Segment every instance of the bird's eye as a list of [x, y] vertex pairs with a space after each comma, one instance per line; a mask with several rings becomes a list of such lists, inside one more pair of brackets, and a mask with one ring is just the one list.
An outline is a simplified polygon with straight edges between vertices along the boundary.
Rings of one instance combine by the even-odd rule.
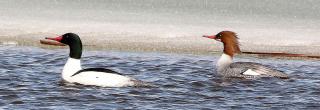
[[219, 34], [218, 33], [217, 38], [221, 38], [222, 36], [223, 35]]

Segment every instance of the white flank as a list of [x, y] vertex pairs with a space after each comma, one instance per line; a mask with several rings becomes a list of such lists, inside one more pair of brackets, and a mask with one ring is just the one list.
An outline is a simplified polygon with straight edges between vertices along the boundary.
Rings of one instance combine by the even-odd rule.
[[72, 77], [72, 81], [75, 82], [86, 85], [93, 85], [105, 87], [120, 87], [129, 86], [133, 86], [134, 84], [131, 80], [131, 78], [124, 76], [116, 74], [110, 73], [100, 72], [90, 71], [86, 71], [88, 72], [83, 72]]
[[91, 71], [82, 72], [74, 76], [72, 76], [72, 75], [80, 70], [81, 70], [81, 64], [79, 59], [77, 59], [69, 58], [67, 62], [64, 67], [62, 74], [62, 78], [66, 81], [72, 83], [77, 83], [85, 85], [92, 85], [106, 87], [116, 87], [133, 86], [134, 84], [131, 80], [131, 78], [117, 74], [101, 72]]
[[254, 76], [261, 75], [260, 73], [255, 72], [250, 69], [249, 69], [242, 74], [246, 75], [250, 75]]

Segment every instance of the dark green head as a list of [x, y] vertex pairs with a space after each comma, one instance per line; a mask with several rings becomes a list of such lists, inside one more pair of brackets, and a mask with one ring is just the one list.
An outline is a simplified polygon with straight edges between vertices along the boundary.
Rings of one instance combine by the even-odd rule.
[[80, 38], [77, 34], [71, 33], [68, 33], [64, 34], [64, 35], [53, 38], [46, 38], [46, 39], [58, 41], [58, 42], [68, 45], [70, 49], [70, 53], [69, 55], [71, 58], [80, 59], [82, 54], [82, 43]]

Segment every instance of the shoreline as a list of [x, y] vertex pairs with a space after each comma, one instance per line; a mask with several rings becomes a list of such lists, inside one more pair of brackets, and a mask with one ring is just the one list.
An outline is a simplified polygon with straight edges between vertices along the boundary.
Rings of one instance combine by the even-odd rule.
[[[131, 37], [103, 37], [103, 39], [99, 39], [99, 37], [94, 37], [82, 37], [83, 44], [85, 50], [107, 50], [118, 51], [149, 52], [153, 52], [174, 53], [178, 54], [181, 53], [185, 54], [206, 55], [217, 53], [222, 51], [222, 45], [215, 41], [213, 41], [199, 37], [191, 37], [187, 38], [183, 37], [171, 38], [156, 38], [136, 37], [129, 39]], [[308, 47], [304, 46], [276, 46], [254, 45], [241, 45], [242, 55], [252, 55], [260, 57], [273, 57], [296, 58], [320, 59], [320, 46], [312, 46]], [[44, 48], [65, 48], [63, 47], [53, 47], [48, 45], [44, 45], [39, 42], [44, 39], [44, 35], [40, 35], [32, 37], [10, 37], [0, 36], [0, 45], [32, 46]]]
[[262, 57], [281, 57], [296, 58], [294, 57], [299, 58], [309, 58], [316, 59], [320, 59], [320, 56], [310, 55], [301, 54], [285, 53], [268, 52], [251, 52], [245, 51], [247, 52], [241, 52], [244, 54], [252, 55], [256, 55]]

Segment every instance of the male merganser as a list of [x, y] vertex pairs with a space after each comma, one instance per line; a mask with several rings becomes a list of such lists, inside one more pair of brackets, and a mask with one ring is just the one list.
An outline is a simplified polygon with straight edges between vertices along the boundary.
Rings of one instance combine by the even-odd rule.
[[65, 35], [59, 36], [55, 38], [45, 38], [47, 39], [57, 41], [64, 44], [68, 45], [70, 49], [70, 52], [69, 57], [63, 69], [62, 74], [62, 79], [68, 82], [86, 85], [90, 85], [106, 87], [116, 87], [137, 86], [149, 86], [149, 84], [143, 82], [126, 76], [120, 75], [119, 73], [109, 69], [99, 68], [94, 68], [82, 69], [81, 66], [80, 60], [82, 53], [82, 43], [79, 36], [73, 33], [66, 33]]
[[233, 63], [233, 56], [237, 53], [241, 53], [239, 46], [238, 38], [235, 32], [229, 31], [223, 31], [215, 35], [207, 36], [209, 35], [204, 35], [203, 37], [214, 39], [223, 43], [224, 48], [222, 56], [220, 58], [217, 63], [217, 71], [219, 75], [226, 77], [233, 77], [246, 78], [267, 77], [276, 77], [285, 79], [289, 78], [288, 75], [277, 70], [273, 69], [261, 64], [250, 62], [237, 62]]

